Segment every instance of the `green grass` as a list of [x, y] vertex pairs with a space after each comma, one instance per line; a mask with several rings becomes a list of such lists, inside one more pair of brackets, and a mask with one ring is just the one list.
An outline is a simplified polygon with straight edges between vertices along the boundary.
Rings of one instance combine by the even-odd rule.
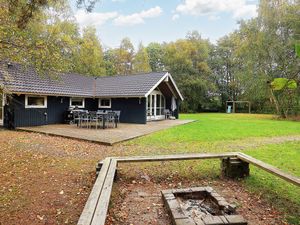
[[202, 142], [211, 142], [231, 140], [238, 140], [251, 137], [267, 137], [300, 134], [300, 123], [292, 121], [275, 120], [271, 115], [257, 115], [253, 114], [249, 115], [245, 114], [218, 114], [215, 113], [211, 114], [186, 114], [180, 115], [180, 119], [192, 119], [197, 121], [183, 126], [179, 126], [147, 136], [138, 140], [139, 144], [146, 145], [155, 145], [159, 144], [163, 146], [166, 145], [173, 145], [174, 142], [179, 143], [188, 143], [190, 144]]
[[[293, 185], [257, 168], [251, 167], [251, 176], [247, 179], [245, 181], [246, 186], [253, 192], [258, 193], [262, 195], [271, 202], [273, 202], [280, 209], [288, 213], [287, 218], [290, 223], [296, 224], [300, 224], [300, 188]], [[288, 142], [283, 144], [277, 145], [273, 144], [265, 146], [255, 149], [245, 151], [245, 153], [250, 155], [274, 166], [293, 175], [300, 177], [300, 142]]]
[[[191, 152], [213, 152], [242, 151], [256, 158], [273, 165], [287, 172], [300, 177], [300, 122], [277, 120], [272, 116], [268, 115], [242, 114], [209, 114], [187, 114], [181, 115], [180, 119], [191, 119], [196, 120], [196, 122], [172, 128], [130, 141], [124, 144], [132, 149], [130, 155], [138, 154], [143, 155], [147, 154], [152, 155]], [[268, 201], [280, 210], [286, 213], [286, 217], [289, 223], [294, 224], [300, 224], [300, 188], [293, 185], [257, 168], [251, 166], [251, 176], [242, 183], [249, 190], [261, 195]], [[183, 177], [188, 177], [192, 178], [201, 172], [201, 174], [209, 173], [212, 178], [218, 175], [219, 161], [211, 160], [213, 161], [204, 161], [191, 167], [192, 163], [185, 162], [179, 163], [169, 163], [165, 165], [163, 172], [158, 165], [151, 170], [152, 174], [157, 171], [158, 176], [162, 176], [175, 170], [179, 171]], [[289, 142], [286, 137], [292, 135], [299, 136], [299, 141]], [[270, 137], [280, 137], [275, 141], [270, 139]]]

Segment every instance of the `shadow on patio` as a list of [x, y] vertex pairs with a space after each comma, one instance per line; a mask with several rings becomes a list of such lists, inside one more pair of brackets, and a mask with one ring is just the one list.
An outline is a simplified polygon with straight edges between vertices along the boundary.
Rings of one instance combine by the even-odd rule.
[[161, 121], [149, 122], [146, 124], [132, 124], [122, 123], [118, 124], [118, 128], [100, 129], [95, 129], [79, 128], [75, 125], [62, 124], [46, 125], [42, 126], [26, 127], [22, 127], [16, 129], [20, 130], [25, 131], [42, 133], [51, 135], [64, 137], [89, 141], [102, 144], [111, 145], [128, 140], [149, 134], [158, 131], [172, 127], [189, 123], [194, 121], [192, 120], [163, 120]]

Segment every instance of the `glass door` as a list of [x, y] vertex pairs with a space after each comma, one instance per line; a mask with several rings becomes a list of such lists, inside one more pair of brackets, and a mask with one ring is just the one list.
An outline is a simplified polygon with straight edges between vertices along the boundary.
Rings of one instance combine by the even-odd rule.
[[155, 119], [155, 99], [156, 101], [155, 95], [151, 95], [151, 117], [154, 117]]
[[147, 98], [147, 119], [148, 121], [155, 120], [159, 120], [164, 119], [165, 100], [165, 99], [161, 92], [156, 90], [155, 89]]
[[3, 108], [4, 104], [4, 98], [2, 93], [0, 93], [0, 125], [3, 125], [4, 111], [4, 106]]

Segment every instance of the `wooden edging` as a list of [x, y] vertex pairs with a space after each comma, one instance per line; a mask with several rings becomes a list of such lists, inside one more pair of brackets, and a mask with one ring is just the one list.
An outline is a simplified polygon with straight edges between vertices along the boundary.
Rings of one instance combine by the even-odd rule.
[[15, 129], [22, 132], [34, 133], [41, 134], [42, 134], [55, 137], [61, 137], [66, 138], [72, 140], [84, 141], [85, 142], [99, 144], [107, 146], [112, 146], [116, 143], [100, 141], [89, 139], [83, 139], [79, 137], [70, 136], [62, 134], [57, 134], [45, 131], [40, 131], [27, 129], [22, 127], [18, 128]]
[[269, 164], [263, 162], [243, 153], [237, 152], [230, 152], [228, 153], [215, 153], [193, 154], [184, 154], [168, 155], [146, 156], [124, 157], [118, 157], [114, 158], [119, 163], [146, 162], [163, 161], [186, 160], [207, 159], [219, 158], [236, 157], [242, 160], [260, 168], [293, 184], [300, 187], [300, 178], [289, 174]]
[[237, 157], [243, 161], [250, 163], [268, 172], [285, 180], [295, 185], [300, 187], [300, 178], [297, 177], [284, 172], [277, 168], [269, 164], [263, 162], [243, 153], [239, 153], [238, 152]]
[[123, 163], [142, 162], [148, 162], [163, 161], [167, 161], [186, 160], [207, 159], [220, 158], [232, 157], [236, 157], [237, 153], [235, 152], [230, 152], [228, 153], [206, 153], [186, 154], [167, 155], [147, 156], [143, 156], [123, 157], [117, 157], [113, 158], [116, 159], [118, 163]]
[[282, 171], [275, 167], [254, 158], [243, 153], [235, 152], [228, 153], [220, 153], [192, 154], [163, 155], [151, 156], [118, 157], [106, 158], [99, 163], [103, 165], [102, 166], [86, 204], [80, 217], [77, 225], [104, 225], [108, 209], [114, 178], [116, 171], [118, 163], [151, 162], [160, 161], [189, 160], [206, 159], [227, 158], [236, 157], [243, 161], [247, 162], [264, 170], [289, 182], [299, 187], [300, 187], [300, 180], [298, 177], [294, 176]]
[[111, 158], [106, 158], [103, 163], [102, 168], [96, 180], [92, 190], [86, 203], [83, 211], [78, 221], [78, 225], [82, 225], [105, 224], [105, 221], [112, 189], [115, 172], [116, 171], [117, 161]]

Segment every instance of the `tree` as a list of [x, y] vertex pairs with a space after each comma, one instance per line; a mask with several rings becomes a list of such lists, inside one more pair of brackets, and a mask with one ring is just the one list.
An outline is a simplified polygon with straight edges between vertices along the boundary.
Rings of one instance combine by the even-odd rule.
[[104, 63], [105, 65], [106, 75], [110, 76], [118, 74], [117, 73], [117, 71], [118, 51], [117, 49], [107, 49], [104, 53]]
[[134, 48], [129, 38], [123, 38], [121, 42], [117, 52], [117, 62], [116, 66], [117, 74], [128, 75], [128, 74], [132, 74], [133, 70], [132, 69], [133, 65], [134, 49]]
[[164, 54], [164, 50], [162, 46], [158, 43], [152, 42], [146, 48], [148, 54], [150, 67], [153, 72], [160, 72], [165, 70], [165, 66], [163, 63]]
[[296, 90], [298, 85], [297, 85], [296, 81], [292, 79], [282, 78], [275, 78], [270, 84], [270, 88], [272, 99], [276, 107], [277, 113], [277, 114], [282, 116], [283, 118], [287, 118], [292, 108], [297, 102]]
[[180, 89], [184, 95], [185, 99], [181, 106], [181, 110], [185, 112], [196, 112], [218, 108], [219, 101], [216, 87], [212, 79], [211, 71], [208, 65], [208, 58], [210, 50], [210, 45], [207, 40], [203, 40], [198, 32], [192, 32], [187, 34], [186, 39], [182, 39], [164, 45], [164, 64], [174, 77], [178, 84]]
[[105, 67], [103, 58], [103, 54], [102, 47], [98, 38], [96, 34], [96, 29], [93, 27], [86, 27], [83, 31], [83, 36], [79, 48], [78, 52], [75, 56], [75, 71], [82, 74], [94, 76], [103, 76], [106, 74], [105, 71]]
[[[25, 65], [33, 66], [41, 73], [46, 73], [52, 70], [51, 74], [58, 72], [71, 71], [74, 67], [73, 56], [77, 50], [79, 37], [78, 26], [73, 20], [71, 11], [67, 0], [60, 0], [0, 0], [0, 60], [19, 62]], [[95, 4], [99, 0], [77, 0], [77, 7], [85, 7], [87, 11], [91, 11]]]
[[240, 81], [243, 87], [243, 95], [257, 102], [261, 102], [261, 105], [268, 105], [269, 101], [276, 108], [275, 102], [267, 100], [274, 98], [272, 97], [268, 83], [277, 78], [295, 79], [299, 79], [299, 60], [296, 56], [294, 47], [299, 29], [299, 17], [296, 12], [298, 7], [295, 1], [262, 0], [259, 6], [258, 17], [247, 22], [242, 22], [240, 28], [237, 32], [237, 46], [235, 51], [238, 58], [243, 62], [240, 66], [237, 71]]
[[[54, 5], [58, 5], [60, 4], [64, 5], [68, 2], [64, 0], [32, 0], [28, 1], [24, 0], [7, 0], [5, 5], [9, 10], [8, 9], [9, 16], [13, 16], [15, 18], [14, 25], [18, 25], [16, 26], [21, 29], [25, 29], [30, 20], [36, 19], [36, 16], [38, 16], [40, 12], [50, 8]], [[80, 8], [84, 7], [88, 12], [91, 12], [95, 5], [98, 0], [77, 0], [77, 7]], [[1, 7], [5, 4], [0, 3]]]
[[[269, 85], [275, 78], [298, 79], [299, 75], [299, 60], [296, 56], [294, 47], [297, 42], [299, 31], [299, 17], [296, 12], [298, 7], [296, 1], [268, 0], [261, 0], [259, 6], [258, 17], [245, 21], [240, 21], [239, 29], [225, 37], [219, 39], [217, 45], [213, 47], [210, 57], [209, 64], [212, 69], [223, 103], [228, 99], [237, 100], [248, 100], [252, 102], [252, 107], [255, 111], [266, 112], [270, 112], [271, 107], [277, 107]], [[280, 93], [276, 91], [276, 96]]]
[[47, 10], [36, 12], [36, 16], [29, 21], [25, 29], [18, 28], [16, 21], [19, 18], [11, 14], [9, 3], [3, 0], [0, 0], [1, 7], [0, 8], [0, 60], [5, 60], [19, 62], [25, 65], [35, 66], [38, 71], [43, 72], [51, 70], [53, 74], [54, 72], [69, 71], [72, 67], [72, 63], [71, 59], [79, 36], [78, 27], [73, 21], [69, 19], [70, 11], [69, 7], [66, 5], [52, 5], [53, 9], [52, 11]]
[[138, 49], [137, 53], [135, 55], [133, 62], [133, 69], [134, 73], [146, 73], [151, 71], [151, 67], [150, 67], [148, 54], [146, 50], [142, 44], [143, 43], [140, 43]]
[[213, 46], [210, 53], [209, 61], [209, 65], [212, 71], [213, 79], [218, 88], [218, 91], [220, 95], [222, 105], [225, 106], [225, 102], [229, 100], [236, 100], [241, 96], [239, 96], [241, 92], [240, 83], [236, 72], [239, 66], [239, 61], [235, 54], [236, 45], [235, 40], [235, 35], [231, 34], [222, 38], [218, 40], [217, 45]]
[[169, 43], [164, 46], [164, 63], [168, 69], [174, 74], [189, 74], [207, 75], [211, 72], [206, 60], [208, 59], [210, 46], [208, 41], [201, 39], [201, 36], [196, 32], [190, 33], [191, 35], [188, 34], [186, 39], [181, 39], [174, 42]]

